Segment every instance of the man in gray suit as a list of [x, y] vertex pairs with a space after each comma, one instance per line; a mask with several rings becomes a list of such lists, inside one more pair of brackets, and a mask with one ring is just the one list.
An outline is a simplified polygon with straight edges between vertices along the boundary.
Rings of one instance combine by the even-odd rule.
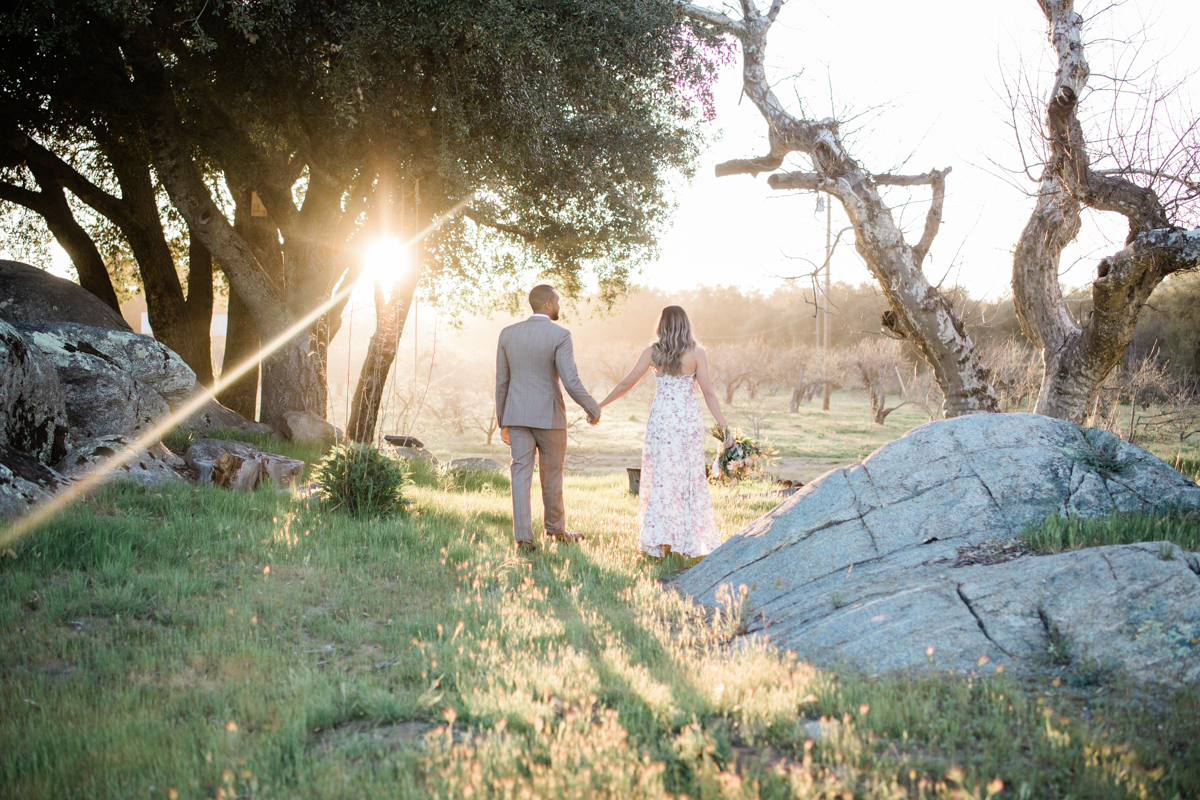
[[560, 298], [554, 287], [543, 284], [533, 288], [529, 295], [532, 317], [503, 329], [499, 337], [496, 373], [496, 413], [503, 440], [510, 445], [514, 534], [519, 550], [535, 550], [530, 497], [535, 449], [541, 478], [546, 537], [560, 541], [580, 541], [584, 535], [566, 532], [563, 494], [563, 467], [567, 448], [566, 411], [559, 379], [573, 400], [585, 410], [590, 424], [598, 424], [601, 414], [600, 407], [583, 386], [575, 365], [570, 331], [554, 322], [559, 318]]

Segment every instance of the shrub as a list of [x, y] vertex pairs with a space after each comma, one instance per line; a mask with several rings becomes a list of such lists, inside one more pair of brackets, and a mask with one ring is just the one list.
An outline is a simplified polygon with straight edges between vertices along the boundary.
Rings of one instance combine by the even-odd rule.
[[385, 516], [397, 512], [404, 507], [403, 493], [411, 484], [406, 463], [385, 453], [377, 447], [348, 442], [333, 447], [314, 469], [312, 478], [324, 500], [334, 509], [340, 509], [356, 516]]

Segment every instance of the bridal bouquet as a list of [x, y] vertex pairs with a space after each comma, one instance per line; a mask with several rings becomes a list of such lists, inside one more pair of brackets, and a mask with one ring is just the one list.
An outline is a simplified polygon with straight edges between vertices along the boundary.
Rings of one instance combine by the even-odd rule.
[[[735, 433], [733, 443], [730, 447], [721, 449], [711, 467], [711, 474], [724, 480], [742, 480], [761, 474], [770, 454], [759, 442]], [[727, 429], [715, 425], [710, 432], [712, 436], [723, 443], [726, 439]]]

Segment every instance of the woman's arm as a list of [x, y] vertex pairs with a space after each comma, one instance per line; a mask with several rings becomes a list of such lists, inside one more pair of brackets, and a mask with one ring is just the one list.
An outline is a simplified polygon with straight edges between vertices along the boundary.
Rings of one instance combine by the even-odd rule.
[[651, 358], [652, 348], [647, 347], [643, 352], [635, 365], [628, 375], [620, 382], [612, 390], [600, 403], [602, 408], [623, 396], [632, 389], [651, 367]]
[[713, 388], [709, 372], [706, 352], [701, 347], [697, 346], [694, 351], [697, 362], [696, 378], [701, 390], [708, 408], [718, 425], [726, 431], [724, 444], [727, 448], [733, 444], [733, 436], [722, 413], [717, 396]]

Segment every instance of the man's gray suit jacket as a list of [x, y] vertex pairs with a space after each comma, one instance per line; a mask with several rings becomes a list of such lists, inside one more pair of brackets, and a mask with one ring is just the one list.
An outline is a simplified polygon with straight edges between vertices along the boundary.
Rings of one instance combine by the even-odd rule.
[[528, 319], [505, 328], [500, 334], [497, 353], [496, 380], [496, 414], [500, 427], [524, 427], [546, 429], [567, 429], [565, 404], [559, 384], [560, 379], [571, 398], [587, 412], [590, 420], [600, 415], [599, 405], [586, 390], [579, 377], [573, 356], [573, 348], [570, 332], [547, 317], [535, 315]]

